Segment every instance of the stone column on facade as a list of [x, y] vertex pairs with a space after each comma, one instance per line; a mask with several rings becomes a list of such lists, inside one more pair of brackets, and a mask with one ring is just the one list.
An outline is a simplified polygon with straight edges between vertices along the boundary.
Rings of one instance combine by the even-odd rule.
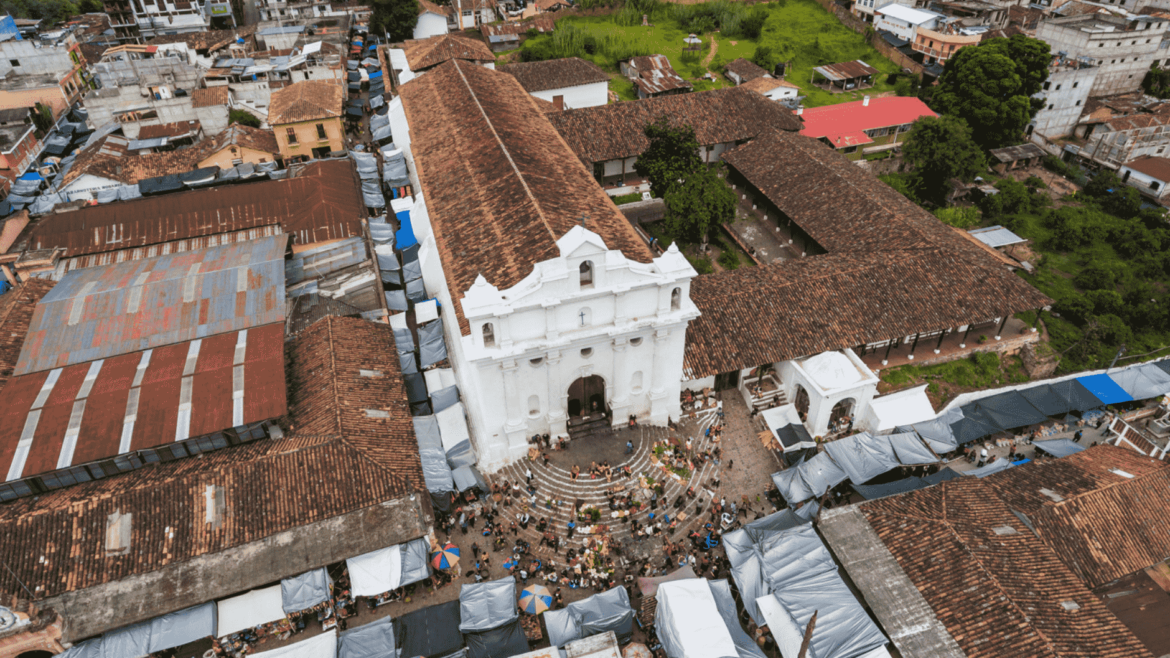
[[548, 396], [548, 420], [550, 436], [567, 436], [567, 413], [568, 387], [571, 382], [564, 382], [559, 365], [562, 359], [562, 354], [558, 351], [548, 352], [545, 359], [547, 376]]
[[625, 337], [615, 338], [612, 345], [613, 359], [612, 377], [613, 381], [612, 387], [614, 392], [611, 405], [613, 414], [612, 420], [613, 426], [620, 426], [628, 419], [630, 406], [630, 365], [627, 353], [630, 345]]
[[523, 454], [527, 447], [526, 424], [525, 419], [526, 415], [519, 392], [518, 371], [518, 364], [513, 358], [499, 364], [503, 374], [505, 392], [506, 414], [507, 421], [504, 428], [507, 439], [509, 459], [513, 459]]
[[654, 335], [654, 359], [650, 397], [651, 405], [651, 423], [657, 425], [665, 425], [669, 418], [669, 412], [670, 406], [668, 398], [670, 388], [667, 384], [670, 377], [677, 376], [671, 373], [671, 365], [669, 356], [666, 352], [670, 337], [670, 332], [666, 330], [659, 330]]

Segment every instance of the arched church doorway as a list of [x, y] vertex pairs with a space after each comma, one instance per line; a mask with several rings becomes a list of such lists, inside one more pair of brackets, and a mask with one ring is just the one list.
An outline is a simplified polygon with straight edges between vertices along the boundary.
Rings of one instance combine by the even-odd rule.
[[568, 411], [570, 416], [575, 417], [597, 413], [602, 413], [606, 412], [605, 387], [605, 381], [601, 376], [592, 375], [587, 377], [579, 378], [570, 385], [568, 393]]

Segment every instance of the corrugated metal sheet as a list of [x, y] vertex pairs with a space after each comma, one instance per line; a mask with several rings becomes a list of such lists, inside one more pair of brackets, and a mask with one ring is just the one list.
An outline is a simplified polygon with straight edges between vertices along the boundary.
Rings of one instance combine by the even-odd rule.
[[836, 81], [875, 75], [879, 73], [879, 71], [862, 60], [855, 60], [853, 61], [830, 64], [814, 68], [814, 70], [829, 79]]
[[44, 217], [29, 234], [30, 249], [65, 248], [65, 257], [108, 252], [277, 224], [299, 244], [307, 244], [362, 235], [362, 220], [366, 215], [359, 185], [351, 161], [338, 159], [310, 163], [294, 177], [213, 187], [83, 208], [76, 211]]
[[998, 225], [996, 226], [988, 227], [969, 231], [969, 234], [992, 248], [997, 248], [1027, 242], [1027, 240], [1015, 234], [1007, 228]]
[[257, 228], [156, 244], [145, 247], [86, 255], [60, 260], [55, 275], [56, 281], [67, 273], [75, 270], [155, 257], [171, 254], [191, 251], [282, 234], [280, 225], [269, 225]]
[[284, 320], [284, 255], [288, 236], [278, 235], [257, 240], [79, 270], [66, 274], [37, 307], [14, 374], [21, 375], [110, 357]]
[[14, 378], [0, 402], [0, 473], [14, 480], [228, 429], [236, 426], [281, 417], [287, 412], [283, 349], [283, 322], [224, 334]]
[[362, 262], [367, 258], [364, 239], [355, 237], [327, 244], [297, 253], [285, 263], [285, 286], [290, 286], [307, 279], [317, 278]]

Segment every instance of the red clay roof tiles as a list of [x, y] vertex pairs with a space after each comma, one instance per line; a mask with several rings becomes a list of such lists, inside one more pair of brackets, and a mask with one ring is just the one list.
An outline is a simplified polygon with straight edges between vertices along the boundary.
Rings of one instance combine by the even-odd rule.
[[48, 279], [32, 278], [0, 297], [0, 391], [2, 391], [12, 376], [33, 317], [36, 305], [54, 287], [54, 282]]
[[514, 76], [529, 93], [577, 86], [601, 82], [608, 82], [609, 75], [593, 63], [576, 57], [532, 62], [524, 62], [501, 67], [501, 71]]

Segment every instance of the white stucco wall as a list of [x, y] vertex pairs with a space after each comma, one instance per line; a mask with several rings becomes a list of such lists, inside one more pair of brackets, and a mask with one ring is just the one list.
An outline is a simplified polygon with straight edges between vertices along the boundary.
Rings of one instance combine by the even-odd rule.
[[563, 88], [532, 92], [533, 96], [552, 102], [556, 96], [563, 96], [564, 109], [577, 109], [605, 105], [608, 101], [608, 86], [606, 82], [598, 82], [589, 84]]
[[1052, 140], [1071, 135], [1084, 110], [1084, 105], [1088, 100], [1098, 72], [1097, 67], [1078, 69], [1069, 69], [1050, 71], [1049, 78], [1046, 82], [1047, 87], [1033, 96], [1044, 101], [1043, 106], [1031, 123], [1033, 135]]
[[1144, 173], [1122, 166], [1118, 172], [1118, 176], [1122, 178], [1126, 184], [1139, 190], [1144, 194], [1156, 198], [1162, 198], [1166, 193], [1167, 181], [1163, 181]]
[[123, 183], [118, 181], [88, 174], [82, 174], [60, 190], [69, 201], [84, 200], [94, 200], [99, 191], [120, 187]]
[[850, 348], [836, 353], [845, 356], [845, 362], [855, 370], [856, 379], [848, 384], [839, 386], [826, 386], [808, 370], [810, 360], [822, 358], [826, 355], [818, 355], [810, 358], [776, 363], [775, 368], [788, 401], [796, 403], [798, 389], [803, 388], [809, 395], [809, 408], [804, 424], [809, 433], [815, 437], [827, 435], [832, 409], [837, 403], [849, 399], [853, 399], [852, 418], [864, 418], [870, 403], [877, 393], [878, 378], [864, 364]]
[[419, 16], [413, 34], [413, 39], [423, 39], [448, 33], [448, 27], [447, 18], [430, 12], [425, 12]]

